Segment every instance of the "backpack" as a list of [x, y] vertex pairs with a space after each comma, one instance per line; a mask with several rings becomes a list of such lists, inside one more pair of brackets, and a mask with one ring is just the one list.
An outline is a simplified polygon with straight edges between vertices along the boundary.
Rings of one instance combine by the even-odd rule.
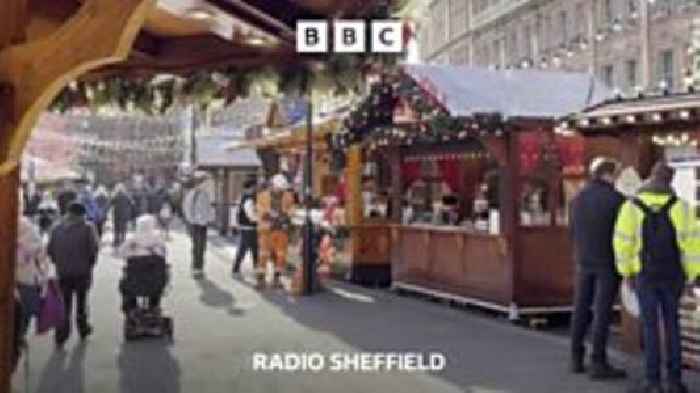
[[642, 249], [640, 255], [642, 270], [640, 276], [649, 279], [653, 282], [683, 280], [684, 273], [681, 261], [681, 254], [677, 239], [677, 234], [669, 213], [673, 205], [679, 200], [674, 194], [657, 212], [636, 198], [631, 201], [644, 212], [644, 217], [642, 223]]
[[240, 201], [237, 212], [237, 224], [240, 226], [254, 226], [255, 224], [247, 215], [244, 208], [245, 203], [249, 200], [254, 198], [253, 196], [248, 194], [243, 194]]

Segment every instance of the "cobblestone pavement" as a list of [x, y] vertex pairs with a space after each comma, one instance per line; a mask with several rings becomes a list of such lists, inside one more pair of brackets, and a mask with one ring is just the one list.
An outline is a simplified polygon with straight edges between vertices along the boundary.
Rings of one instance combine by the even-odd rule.
[[[388, 291], [366, 289], [340, 283], [334, 284], [329, 291], [309, 298], [293, 298], [280, 291], [257, 292], [252, 287], [252, 269], [247, 261], [244, 265], [244, 280], [234, 279], [229, 275], [234, 246], [214, 237], [207, 255], [206, 278], [198, 282], [191, 278], [189, 268], [189, 242], [183, 233], [175, 233], [169, 244], [169, 260], [173, 267], [173, 282], [163, 307], [175, 318], [175, 341], [170, 345], [161, 340], [127, 343], [123, 342], [117, 285], [121, 272], [121, 262], [111, 256], [112, 248], [105, 246], [97, 270], [91, 300], [91, 314], [96, 334], [81, 345], [74, 336], [67, 344], [65, 352], [55, 352], [50, 337], [31, 337], [29, 356], [15, 375], [14, 391], [32, 393], [191, 393], [374, 392], [429, 393], [466, 392], [471, 393], [626, 392], [631, 382], [603, 383], [590, 381], [584, 376], [572, 376], [566, 372], [568, 356], [566, 338], [511, 325], [506, 321], [413, 298], [398, 296]], [[253, 370], [253, 353], [292, 352], [332, 353], [432, 351], [444, 353], [448, 361], [445, 370], [437, 373], [401, 372], [368, 373], [356, 372], [266, 372]], [[616, 358], [638, 375], [640, 370], [637, 361]], [[700, 380], [694, 375], [689, 377], [691, 386], [700, 391]]]

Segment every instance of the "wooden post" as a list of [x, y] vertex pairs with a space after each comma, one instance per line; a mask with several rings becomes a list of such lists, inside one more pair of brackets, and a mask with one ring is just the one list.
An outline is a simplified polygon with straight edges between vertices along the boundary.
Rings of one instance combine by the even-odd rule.
[[[511, 302], [515, 303], [518, 295], [518, 289], [516, 283], [519, 272], [518, 237], [518, 232], [520, 196], [520, 156], [519, 135], [517, 130], [513, 127], [509, 127], [506, 133], [508, 140], [507, 148], [508, 150], [508, 159], [506, 164], [502, 169], [502, 173], [499, 191], [500, 195], [502, 235], [506, 240], [506, 249], [508, 262], [510, 266], [508, 270], [510, 289], [510, 296]], [[512, 318], [518, 317], [511, 314]]]
[[347, 157], [346, 180], [346, 204], [347, 222], [350, 229], [350, 247], [351, 253], [350, 258], [352, 264], [356, 262], [361, 246], [361, 228], [359, 228], [363, 220], [362, 176], [362, 148], [358, 145], [353, 145], [348, 150]]
[[358, 145], [353, 145], [348, 150], [348, 154], [346, 174], [346, 181], [347, 193], [346, 208], [348, 212], [348, 225], [353, 226], [360, 225], [363, 220], [362, 180], [362, 148]]
[[0, 173], [0, 224], [0, 318], [2, 322], [0, 326], [0, 392], [5, 393], [10, 392], [11, 376], [11, 363], [14, 341], [14, 291], [15, 265], [17, 230], [17, 219], [19, 212], [18, 192], [19, 186], [19, 169], [15, 167], [5, 173]]
[[400, 148], [397, 147], [390, 150], [389, 157], [391, 172], [391, 188], [389, 196], [392, 204], [392, 210], [390, 220], [394, 223], [401, 223], [402, 217], [402, 196], [403, 196], [401, 172], [401, 166], [402, 160]]

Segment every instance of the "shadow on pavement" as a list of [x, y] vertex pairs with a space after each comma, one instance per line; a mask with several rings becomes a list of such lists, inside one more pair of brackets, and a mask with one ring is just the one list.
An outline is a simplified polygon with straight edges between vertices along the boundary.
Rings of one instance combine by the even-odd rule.
[[[311, 297], [302, 297], [293, 302], [274, 292], [262, 292], [261, 296], [299, 324], [314, 330], [329, 333], [359, 352], [417, 352], [421, 353], [440, 352], [448, 358], [446, 370], [430, 375], [457, 386], [469, 393], [493, 393], [626, 392], [638, 375], [627, 381], [602, 383], [590, 381], [586, 376], [575, 376], [568, 373], [568, 348], [565, 338], [555, 337], [513, 326], [504, 320], [490, 319], [447, 307], [413, 299], [401, 298], [385, 291], [370, 290], [334, 281], [330, 289]], [[308, 347], [309, 351], [326, 349]]]
[[222, 309], [234, 316], [240, 316], [244, 314], [244, 310], [237, 308], [235, 304], [235, 299], [231, 292], [225, 290], [220, 287], [214, 282], [205, 277], [195, 280], [201, 291], [200, 297], [200, 301], [208, 307]]
[[181, 369], [178, 361], [173, 355], [169, 345], [161, 340], [122, 343], [117, 359], [117, 364], [119, 371], [119, 392], [124, 393], [144, 392], [173, 393], [178, 393], [182, 390], [180, 385]]
[[45, 366], [39, 381], [36, 393], [85, 393], [85, 355], [88, 343], [82, 342], [74, 347], [69, 358], [65, 351], [54, 351], [51, 357]]

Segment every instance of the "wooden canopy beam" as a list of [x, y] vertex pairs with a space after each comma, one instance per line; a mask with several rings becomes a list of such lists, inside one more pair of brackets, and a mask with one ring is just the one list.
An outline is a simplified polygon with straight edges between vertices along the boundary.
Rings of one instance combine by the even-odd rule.
[[19, 210], [18, 192], [19, 186], [19, 162], [26, 142], [39, 117], [62, 88], [82, 74], [97, 67], [125, 59], [155, 0], [84, 0], [79, 10], [62, 25], [45, 36], [26, 42], [26, 31], [29, 20], [28, 0], [3, 0], [3, 11], [0, 15], [0, 207], [0, 218], [4, 224], [0, 226], [0, 291], [0, 360], [0, 393], [9, 393], [11, 389], [11, 357], [14, 332], [13, 320], [14, 306], [14, 271]]
[[0, 81], [15, 87], [15, 115], [11, 122], [3, 125], [0, 146], [4, 159], [0, 165], [0, 176], [3, 169], [17, 165], [28, 137], [41, 112], [47, 108], [51, 101], [68, 83], [84, 73], [103, 65], [118, 62], [127, 58], [133, 42], [155, 0], [124, 0], [117, 2], [109, 0], [86, 0], [78, 12], [59, 29], [48, 38], [6, 48], [0, 52]]
[[302, 16], [309, 18], [317, 18], [321, 16], [307, 15], [297, 5], [287, 0], [277, 0], [273, 3], [268, 1], [242, 0], [205, 0], [211, 4], [232, 16], [238, 18], [251, 22], [263, 30], [278, 37], [284, 42], [289, 43], [293, 41], [295, 37], [294, 29], [292, 21]]
[[10, 45], [22, 42], [26, 39], [26, 29], [28, 17], [28, 0], [3, 0], [3, 10], [0, 14], [0, 26], [4, 26], [0, 30], [0, 49]]

